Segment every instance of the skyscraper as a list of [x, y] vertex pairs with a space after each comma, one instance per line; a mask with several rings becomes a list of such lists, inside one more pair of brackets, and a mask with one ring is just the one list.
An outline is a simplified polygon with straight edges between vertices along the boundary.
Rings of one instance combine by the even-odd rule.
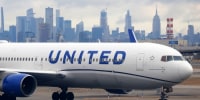
[[47, 42], [49, 40], [48, 37], [50, 29], [49, 29], [50, 27], [48, 26], [50, 25], [46, 23], [43, 23], [39, 24], [39, 42]]
[[64, 23], [64, 34], [63, 34], [65, 41], [70, 42], [75, 41], [75, 30], [76, 29], [72, 28], [72, 21], [70, 20], [65, 20]]
[[17, 16], [16, 21], [16, 34], [17, 42], [25, 42], [25, 35], [26, 37], [25, 32], [25, 28], [26, 16]]
[[157, 8], [156, 9], [156, 13], [153, 19], [153, 25], [152, 30], [152, 34], [151, 38], [154, 39], [159, 39], [160, 37], [161, 32], [161, 28], [160, 19], [158, 15]]
[[83, 31], [84, 31], [84, 24], [82, 20], [81, 22], [79, 22], [76, 26], [76, 34], [78, 34]]
[[[35, 38], [36, 36], [36, 41], [39, 42], [40, 41], [40, 37], [41, 35], [39, 34], [44, 34], [40, 32], [41, 30], [40, 31], [41, 28], [39, 27], [44, 27], [45, 26], [44, 23], [44, 18], [37, 18], [35, 19], [36, 27], [36, 34]], [[42, 31], [43, 32], [46, 30]], [[44, 25], [41, 25], [42, 24]], [[48, 31], [47, 30], [47, 32], [48, 32]], [[48, 37], [48, 36], [47, 35], [47, 37]]]
[[55, 35], [53, 33], [53, 8], [52, 8], [49, 7], [45, 9], [45, 23], [48, 24], [49, 28], [47, 29], [51, 30], [49, 32], [48, 39], [51, 40], [55, 39]]
[[188, 25], [188, 32], [187, 30], [188, 38], [188, 43], [189, 45], [193, 45], [194, 43], [194, 26], [192, 25]]
[[102, 41], [102, 34], [103, 32], [102, 27], [97, 26], [93, 26], [95, 27], [92, 27], [92, 34], [91, 41], [95, 42]]
[[60, 17], [60, 10], [58, 8], [56, 11], [56, 33], [55, 33], [57, 37], [58, 35], [63, 33], [63, 29], [64, 19], [63, 17]]
[[91, 32], [87, 31], [82, 31], [84, 32], [80, 32], [79, 37], [79, 42], [91, 42]]
[[80, 32], [83, 32], [84, 30], [84, 24], [82, 20], [81, 22], [79, 22], [76, 26], [76, 38], [75, 36], [77, 42], [78, 40], [79, 42], [79, 36]]
[[[124, 31], [127, 35], [128, 33], [128, 29], [133, 29], [132, 25], [132, 23], [130, 13], [128, 9], [126, 16], [125, 17], [125, 29]], [[135, 30], [133, 30], [133, 31], [134, 31]]]
[[100, 14], [100, 27], [102, 27], [103, 31], [103, 41], [109, 41], [110, 34], [109, 33], [109, 28], [107, 20], [107, 14], [106, 10], [102, 10]]
[[26, 15], [25, 29], [26, 38], [31, 38], [35, 37], [36, 29], [36, 24], [34, 16], [33, 8], [31, 8], [27, 10]]
[[9, 27], [9, 40], [12, 42], [16, 42], [16, 26], [12, 25], [10, 26]]
[[66, 29], [70, 28], [71, 30], [72, 26], [72, 21], [70, 20], [65, 20], [64, 23], [64, 29]]
[[33, 8], [31, 8], [27, 10], [26, 15], [28, 17], [34, 17], [34, 15]]
[[60, 10], [58, 9], [56, 9], [56, 18], [59, 17], [60, 17]]
[[64, 25], [63, 27], [64, 23], [64, 17], [57, 17], [56, 20], [56, 34], [62, 34], [64, 30], [63, 31]]
[[3, 7], [1, 7], [1, 32], [4, 32], [4, 18]]

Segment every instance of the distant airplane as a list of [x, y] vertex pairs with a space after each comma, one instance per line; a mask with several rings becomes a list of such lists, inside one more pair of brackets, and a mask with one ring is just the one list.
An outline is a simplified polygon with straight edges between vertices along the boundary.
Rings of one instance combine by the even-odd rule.
[[0, 100], [16, 100], [16, 97], [24, 97], [31, 96], [34, 92], [37, 86], [59, 87], [62, 91], [61, 93], [55, 92], [51, 95], [53, 100], [73, 100], [75, 95], [71, 92], [67, 92], [68, 88], [97, 88], [104, 89], [111, 93], [126, 93], [134, 89], [139, 89], [144, 90], [160, 88], [162, 87], [161, 96], [160, 100], [166, 100], [167, 98], [166, 94], [173, 91], [171, 87], [189, 78], [193, 72], [191, 65], [189, 64], [177, 50], [166, 46], [150, 43], [0, 43], [0, 82], [0, 89], [3, 93]]

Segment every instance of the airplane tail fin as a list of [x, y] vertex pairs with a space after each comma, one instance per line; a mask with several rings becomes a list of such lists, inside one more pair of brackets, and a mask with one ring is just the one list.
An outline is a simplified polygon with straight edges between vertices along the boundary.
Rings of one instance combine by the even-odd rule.
[[132, 43], [137, 43], [138, 42], [134, 33], [132, 30], [133, 29], [128, 29], [129, 36], [131, 44]]

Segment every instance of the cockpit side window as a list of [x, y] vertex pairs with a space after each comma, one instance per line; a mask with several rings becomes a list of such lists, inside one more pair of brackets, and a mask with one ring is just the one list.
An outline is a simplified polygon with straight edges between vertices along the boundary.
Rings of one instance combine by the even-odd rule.
[[161, 61], [166, 62], [167, 61], [166, 56], [162, 56]]
[[173, 57], [171, 56], [167, 56], [167, 61], [173, 61]]
[[179, 56], [173, 56], [174, 60], [177, 61], [183, 61], [185, 59], [183, 57]]
[[163, 56], [161, 57], [161, 61], [165, 62], [172, 61], [184, 61], [184, 58], [181, 56], [172, 56], [166, 55], [168, 56]]

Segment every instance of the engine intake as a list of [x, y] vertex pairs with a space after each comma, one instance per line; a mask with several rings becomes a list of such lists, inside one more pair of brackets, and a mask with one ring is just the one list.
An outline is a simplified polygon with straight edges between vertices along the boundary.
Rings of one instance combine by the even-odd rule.
[[33, 76], [26, 74], [18, 73], [14, 73], [16, 74], [10, 74], [5, 77], [2, 82], [2, 90], [5, 94], [12, 95], [18, 97], [26, 97], [31, 95], [35, 90], [37, 85], [37, 81], [36, 80]]

